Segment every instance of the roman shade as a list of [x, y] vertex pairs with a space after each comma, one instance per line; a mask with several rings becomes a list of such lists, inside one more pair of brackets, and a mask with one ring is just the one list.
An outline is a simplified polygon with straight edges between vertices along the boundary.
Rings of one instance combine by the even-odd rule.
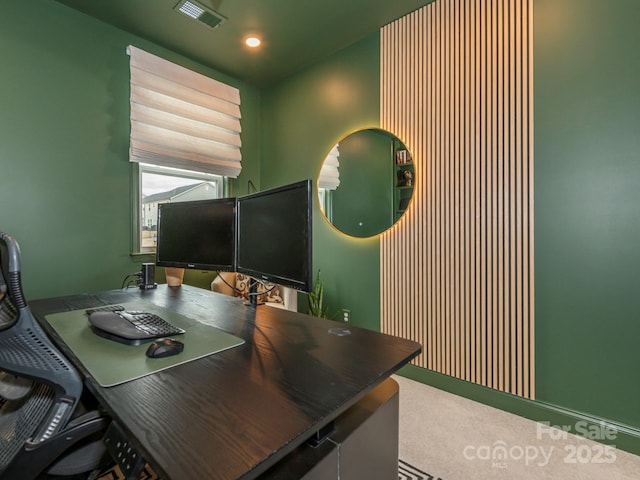
[[240, 95], [238, 89], [163, 59], [130, 45], [126, 48], [130, 59], [130, 118], [131, 124], [130, 147], [130, 161], [215, 174], [236, 178], [241, 171], [240, 108]]
[[330, 190], [336, 190], [340, 183], [339, 172], [339, 152], [338, 145], [337, 143], [327, 156], [321, 169], [318, 182], [318, 187]]

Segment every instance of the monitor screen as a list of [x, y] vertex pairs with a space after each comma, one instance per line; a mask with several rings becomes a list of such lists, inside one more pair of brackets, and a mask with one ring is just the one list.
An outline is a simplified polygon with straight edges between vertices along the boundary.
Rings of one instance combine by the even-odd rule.
[[159, 204], [156, 258], [156, 264], [160, 266], [222, 271], [235, 271], [235, 252], [236, 198], [224, 198], [186, 202]]
[[307, 292], [311, 290], [312, 251], [311, 210], [311, 180], [304, 181], [237, 198], [237, 250], [236, 255], [237, 271], [259, 279]]

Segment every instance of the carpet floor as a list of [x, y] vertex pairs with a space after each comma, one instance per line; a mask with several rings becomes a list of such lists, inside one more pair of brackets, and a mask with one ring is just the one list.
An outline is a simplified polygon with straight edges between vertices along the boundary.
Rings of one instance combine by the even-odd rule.
[[[399, 376], [393, 376], [400, 386], [400, 425], [399, 430], [400, 478], [417, 478], [451, 480], [483, 479], [498, 480], [582, 480], [593, 479], [622, 480], [640, 480], [640, 457], [618, 449], [541, 424]], [[417, 470], [416, 476], [402, 476], [402, 461]]]

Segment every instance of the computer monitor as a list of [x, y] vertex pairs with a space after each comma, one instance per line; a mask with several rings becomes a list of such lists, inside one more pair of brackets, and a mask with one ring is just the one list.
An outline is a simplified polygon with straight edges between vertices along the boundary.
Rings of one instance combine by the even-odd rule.
[[156, 265], [160, 266], [219, 271], [235, 271], [236, 198], [223, 198], [205, 200], [160, 204], [158, 211]]
[[299, 182], [237, 198], [237, 229], [236, 252], [237, 272], [246, 274], [259, 280], [274, 283], [306, 292], [312, 290], [312, 225], [311, 180]]

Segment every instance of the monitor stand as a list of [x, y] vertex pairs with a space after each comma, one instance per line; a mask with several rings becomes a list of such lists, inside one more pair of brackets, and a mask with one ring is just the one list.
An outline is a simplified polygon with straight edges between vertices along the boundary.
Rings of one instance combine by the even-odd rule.
[[258, 302], [258, 291], [257, 287], [259, 282], [252, 277], [249, 284], [248, 301], [244, 304], [254, 308], [263, 303]]

